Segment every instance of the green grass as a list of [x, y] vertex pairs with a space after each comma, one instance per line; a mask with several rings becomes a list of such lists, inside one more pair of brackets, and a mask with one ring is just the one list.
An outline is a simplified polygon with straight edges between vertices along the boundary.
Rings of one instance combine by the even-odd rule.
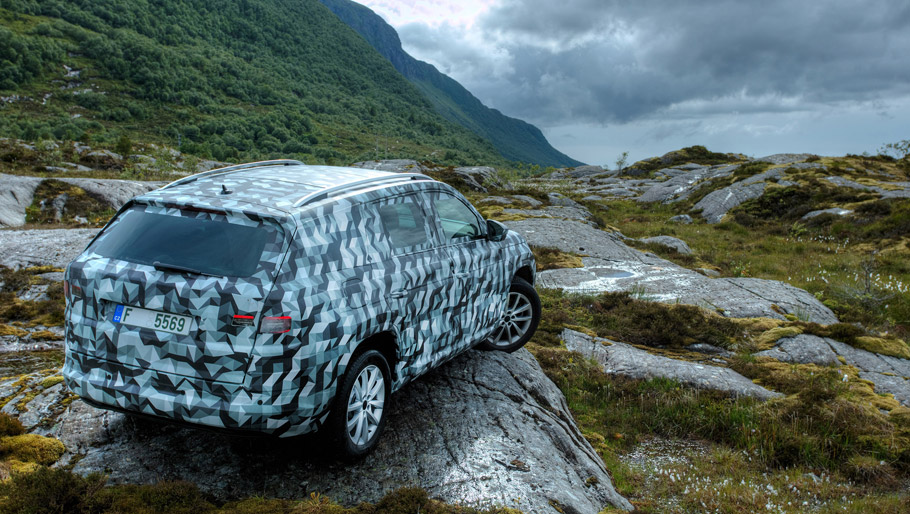
[[783, 281], [813, 294], [829, 306], [842, 321], [861, 323], [872, 331], [892, 333], [910, 342], [910, 248], [906, 248], [906, 239], [896, 242], [893, 238], [906, 233], [910, 201], [878, 201], [869, 209], [868, 223], [837, 222], [826, 228], [812, 228], [801, 222], [766, 223], [747, 228], [733, 220], [711, 225], [699, 219], [690, 225], [669, 223], [669, 218], [684, 211], [679, 205], [646, 204], [625, 200], [610, 201], [607, 209], [595, 203], [588, 204], [599, 226], [617, 229], [627, 236], [637, 238], [665, 235], [681, 238], [693, 249], [693, 256], [681, 256], [670, 250], [654, 245], [641, 247], [685, 267], [714, 269], [728, 277], [752, 277]]

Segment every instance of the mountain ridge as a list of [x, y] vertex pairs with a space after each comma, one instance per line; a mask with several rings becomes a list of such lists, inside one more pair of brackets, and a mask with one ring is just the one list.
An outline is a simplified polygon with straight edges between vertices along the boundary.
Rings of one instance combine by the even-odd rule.
[[0, 136], [34, 140], [77, 140], [110, 144], [125, 136], [139, 142], [176, 145], [184, 152], [222, 161], [292, 156], [309, 162], [342, 164], [365, 159], [399, 157], [463, 164], [505, 162], [488, 141], [439, 115], [424, 96], [365, 41], [316, 0], [246, 0], [242, 2], [87, 0], [60, 1], [4, 0], [0, 9]]
[[433, 65], [416, 59], [403, 50], [400, 39], [396, 31], [378, 15], [367, 7], [350, 0], [319, 0], [345, 23], [357, 32], [381, 54], [388, 59], [397, 70], [420, 90], [442, 116], [490, 140], [494, 146], [506, 159], [545, 166], [564, 167], [575, 167], [583, 164], [552, 147], [538, 127], [522, 120], [507, 116], [495, 109], [487, 107], [469, 91], [452, 78], [438, 71]]

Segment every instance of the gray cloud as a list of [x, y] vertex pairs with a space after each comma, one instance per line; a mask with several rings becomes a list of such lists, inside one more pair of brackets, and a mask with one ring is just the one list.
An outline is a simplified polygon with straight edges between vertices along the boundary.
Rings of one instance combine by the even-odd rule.
[[880, 102], [870, 108], [887, 115], [887, 106], [879, 101], [910, 95], [910, 4], [904, 0], [818, 0], [811, 2], [770, 0], [759, 3], [728, 0], [673, 1], [567, 0], [504, 0], [478, 20], [481, 36], [465, 34], [445, 25], [434, 29], [419, 24], [399, 28], [408, 50], [418, 58], [429, 60], [454, 76], [486, 102], [508, 114], [548, 126], [569, 123], [622, 123], [656, 116], [685, 118], [694, 115], [812, 111], [843, 103]]

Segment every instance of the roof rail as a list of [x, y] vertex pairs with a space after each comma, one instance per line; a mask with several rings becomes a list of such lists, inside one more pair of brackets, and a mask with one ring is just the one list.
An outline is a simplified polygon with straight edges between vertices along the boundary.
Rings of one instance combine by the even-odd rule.
[[307, 194], [294, 203], [294, 207], [300, 207], [312, 202], [326, 198], [335, 193], [355, 189], [361, 186], [373, 185], [377, 185], [388, 182], [396, 182], [412, 180], [434, 180], [430, 177], [422, 174], [410, 173], [398, 173], [390, 176], [386, 175], [373, 177], [337, 185]]
[[192, 182], [201, 178], [210, 177], [252, 168], [270, 166], [304, 165], [304, 163], [296, 160], [282, 159], [277, 160], [267, 160], [234, 165], [215, 169], [199, 173], [179, 179], [168, 184], [160, 189], [166, 189], [175, 186]]

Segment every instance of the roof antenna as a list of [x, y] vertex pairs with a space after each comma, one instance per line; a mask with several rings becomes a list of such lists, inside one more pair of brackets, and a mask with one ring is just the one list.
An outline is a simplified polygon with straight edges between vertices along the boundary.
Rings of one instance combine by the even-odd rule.
[[223, 183], [222, 185], [222, 189], [221, 194], [226, 195], [233, 193], [233, 191], [228, 189]]

